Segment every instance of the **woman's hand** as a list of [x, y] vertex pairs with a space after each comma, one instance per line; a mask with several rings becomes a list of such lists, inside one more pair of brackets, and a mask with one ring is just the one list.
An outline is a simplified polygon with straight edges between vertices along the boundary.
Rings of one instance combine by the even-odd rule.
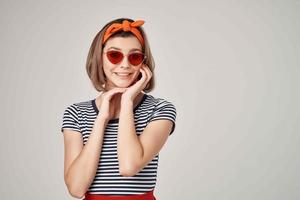
[[145, 88], [147, 84], [150, 80], [152, 77], [152, 73], [148, 66], [145, 64], [144, 63], [140, 69], [141, 74], [142, 72], [142, 76], [140, 80], [139, 80], [131, 86], [127, 88], [125, 88], [126, 90], [122, 95], [122, 101], [126, 100], [133, 101], [138, 94]]
[[113, 118], [116, 108], [115, 109], [116, 101], [118, 93], [122, 93], [128, 88], [119, 88], [117, 87], [102, 93], [100, 97], [101, 101], [100, 109], [98, 108], [99, 111], [98, 116], [108, 121]]

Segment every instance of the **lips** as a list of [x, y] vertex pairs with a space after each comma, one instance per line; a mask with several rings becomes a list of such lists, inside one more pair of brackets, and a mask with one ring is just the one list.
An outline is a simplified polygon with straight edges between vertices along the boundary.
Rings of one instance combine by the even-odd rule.
[[115, 73], [118, 77], [123, 78], [127, 78], [133, 73], [122, 73], [124, 72], [120, 73], [122, 72], [119, 73], [115, 72], [114, 75]]

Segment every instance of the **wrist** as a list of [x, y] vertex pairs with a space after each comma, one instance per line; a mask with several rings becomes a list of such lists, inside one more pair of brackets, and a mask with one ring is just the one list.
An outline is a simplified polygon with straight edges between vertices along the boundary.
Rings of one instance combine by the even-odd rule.
[[132, 100], [125, 100], [121, 101], [121, 110], [128, 108], [134, 107], [133, 106], [134, 104]]
[[100, 115], [98, 115], [96, 119], [97, 122], [100, 123], [104, 123], [104, 124], [108, 123], [109, 119]]
[[131, 104], [132, 103], [133, 105], [133, 100], [131, 98], [127, 97], [122, 97], [121, 100], [121, 104]]

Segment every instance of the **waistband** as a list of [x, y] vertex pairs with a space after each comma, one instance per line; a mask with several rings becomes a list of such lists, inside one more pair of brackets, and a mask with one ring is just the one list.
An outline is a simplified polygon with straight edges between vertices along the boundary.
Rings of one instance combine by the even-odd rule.
[[121, 195], [116, 196], [114, 195], [105, 195], [95, 194], [91, 194], [87, 191], [85, 194], [85, 198], [82, 200], [156, 200], [155, 196], [153, 195], [154, 189], [152, 190], [142, 194], [133, 195], [129, 195], [125, 196]]

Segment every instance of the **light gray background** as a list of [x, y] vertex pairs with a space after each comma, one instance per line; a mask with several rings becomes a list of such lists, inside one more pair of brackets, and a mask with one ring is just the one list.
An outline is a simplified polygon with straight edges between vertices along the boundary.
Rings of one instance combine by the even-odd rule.
[[299, 153], [299, 114], [300, 36], [300, 5], [299, 1], [149, 1], [22, 1], [1, 1], [0, 5], [1, 107], [1, 165], [0, 169], [1, 185], [0, 191], [1, 199], [74, 199], [68, 193], [63, 180], [63, 136], [60, 132], [64, 108], [72, 103], [88, 100], [98, 95], [92, 86], [85, 71], [85, 63], [89, 47], [96, 33], [110, 20], [121, 17], [145, 20], [144, 28], [147, 32], [156, 64], [157, 88], [150, 94], [167, 99], [174, 103], [177, 109], [176, 130], [167, 142], [160, 154], [158, 177], [155, 193], [158, 200], [179, 199], [202, 200], [295, 200], [300, 198], [300, 163], [296, 153]]

